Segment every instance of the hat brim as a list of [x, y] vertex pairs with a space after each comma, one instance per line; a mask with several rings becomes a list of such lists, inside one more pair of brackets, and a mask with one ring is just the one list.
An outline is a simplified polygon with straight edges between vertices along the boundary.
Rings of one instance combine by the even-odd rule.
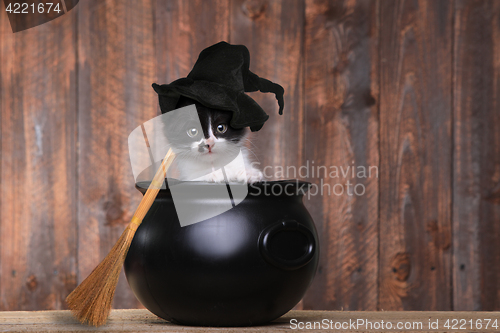
[[199, 80], [194, 80], [187, 78], [182, 78], [171, 83], [162, 85], [153, 84], [153, 89], [159, 94], [160, 108], [162, 113], [166, 113], [175, 109], [180, 96], [184, 96], [197, 101], [203, 105], [210, 108], [234, 112], [230, 125], [234, 128], [240, 128], [249, 127], [253, 131], [258, 131], [269, 117], [261, 107], [249, 96], [242, 92], [236, 92], [214, 82]]

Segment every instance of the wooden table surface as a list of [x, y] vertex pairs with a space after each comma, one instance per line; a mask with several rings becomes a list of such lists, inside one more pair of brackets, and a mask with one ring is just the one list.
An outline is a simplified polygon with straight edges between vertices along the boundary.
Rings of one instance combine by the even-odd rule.
[[[418, 332], [427, 331], [431, 332], [444, 331], [467, 332], [495, 332], [500, 331], [498, 327], [493, 327], [500, 325], [500, 312], [384, 312], [318, 311], [291, 311], [280, 318], [265, 326], [247, 327], [229, 327], [223, 328], [179, 326], [160, 319], [148, 311], [142, 310], [113, 310], [107, 324], [98, 328], [81, 325], [74, 319], [69, 311], [36, 311], [0, 312], [0, 332], [86, 332], [91, 331], [114, 332], [270, 332], [299, 331], [299, 327], [305, 327], [303, 331], [312, 332], [328, 331], [361, 332], [365, 331]], [[316, 328], [307, 329], [308, 322], [312, 326], [316, 321]], [[367, 328], [368, 320], [372, 326]], [[431, 328], [428, 323], [434, 323]], [[485, 327], [489, 319], [489, 326]], [[450, 327], [445, 326], [448, 321]], [[389, 324], [393, 329], [388, 329]]]

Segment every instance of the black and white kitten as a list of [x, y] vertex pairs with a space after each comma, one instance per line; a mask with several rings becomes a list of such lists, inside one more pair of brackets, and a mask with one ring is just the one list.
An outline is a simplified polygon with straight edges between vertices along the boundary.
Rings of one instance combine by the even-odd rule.
[[[253, 166], [249, 150], [244, 146], [248, 133], [248, 128], [236, 129], [230, 126], [232, 112], [213, 109], [204, 106], [194, 100], [182, 96], [177, 103], [177, 109], [194, 104], [197, 110], [197, 115], [192, 113], [180, 113], [184, 116], [167, 125], [167, 136], [176, 155], [176, 162], [180, 172], [180, 180], [187, 180], [213, 182], [243, 182], [252, 183], [264, 180], [263, 174], [260, 170]], [[227, 163], [238, 157], [239, 163]]]

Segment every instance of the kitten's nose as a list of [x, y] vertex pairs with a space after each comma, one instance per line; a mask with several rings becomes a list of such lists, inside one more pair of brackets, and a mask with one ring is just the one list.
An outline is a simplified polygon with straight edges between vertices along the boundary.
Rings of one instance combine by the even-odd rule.
[[199, 144], [199, 152], [203, 152], [206, 147], [210, 153], [212, 149], [215, 144], [215, 142], [213, 139], [209, 138]]
[[206, 144], [210, 146], [211, 147], [213, 147], [215, 143], [215, 140], [211, 137], [209, 137], [209, 138], [205, 140]]
[[213, 148], [215, 144], [215, 141], [211, 138], [210, 138], [205, 141], [207, 149], [208, 149], [210, 153]]

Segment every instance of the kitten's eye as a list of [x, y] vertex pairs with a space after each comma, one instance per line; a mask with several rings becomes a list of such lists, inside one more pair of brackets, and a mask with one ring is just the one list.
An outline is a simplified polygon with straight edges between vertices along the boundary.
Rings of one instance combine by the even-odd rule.
[[192, 138], [196, 136], [198, 134], [198, 130], [196, 128], [192, 128], [187, 131], [188, 136]]
[[227, 130], [227, 125], [225, 124], [219, 124], [217, 127], [217, 131], [220, 133], [225, 133]]

